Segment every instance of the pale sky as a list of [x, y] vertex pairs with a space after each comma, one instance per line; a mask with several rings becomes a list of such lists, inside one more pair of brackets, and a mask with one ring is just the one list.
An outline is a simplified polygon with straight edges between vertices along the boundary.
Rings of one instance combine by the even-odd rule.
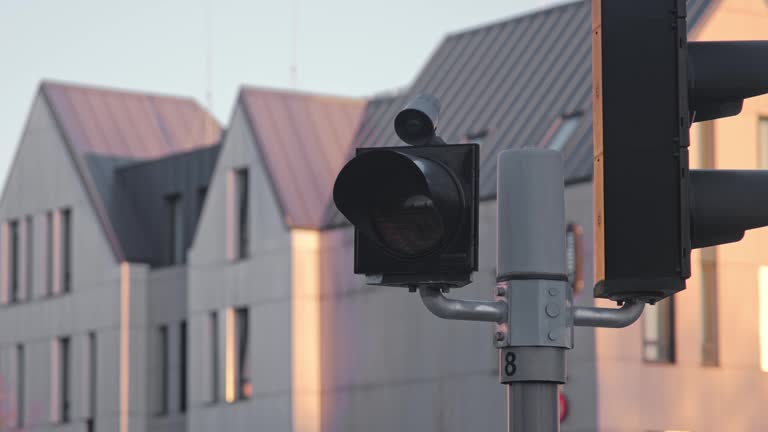
[[356, 96], [365, 96], [407, 86], [446, 34], [507, 18], [563, 2], [559, 0], [474, 0], [387, 0], [249, 0], [0, 0], [0, 180], [4, 180], [40, 79], [51, 79], [193, 97], [206, 107], [207, 61], [210, 44], [213, 112], [223, 124], [227, 124], [237, 90], [243, 84], [282, 88], [292, 88], [291, 69], [294, 47], [293, 29], [296, 22], [297, 89], [316, 92]]

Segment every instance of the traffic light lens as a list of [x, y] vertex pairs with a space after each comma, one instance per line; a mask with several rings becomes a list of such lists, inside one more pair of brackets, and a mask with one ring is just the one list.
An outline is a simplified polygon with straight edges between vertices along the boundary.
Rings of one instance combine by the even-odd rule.
[[442, 218], [432, 199], [423, 195], [415, 195], [404, 200], [392, 208], [376, 208], [372, 210], [372, 222], [377, 234], [384, 245], [396, 253], [408, 256], [417, 256], [426, 254], [435, 249], [443, 237], [445, 231]]

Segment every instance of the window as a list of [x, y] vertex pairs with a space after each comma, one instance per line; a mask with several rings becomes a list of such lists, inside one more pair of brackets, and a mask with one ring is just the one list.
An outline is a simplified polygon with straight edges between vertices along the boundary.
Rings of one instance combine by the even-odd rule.
[[208, 317], [208, 325], [210, 336], [209, 340], [210, 344], [209, 350], [210, 356], [210, 363], [211, 367], [210, 372], [210, 402], [217, 402], [219, 398], [218, 392], [219, 386], [219, 344], [218, 321], [218, 317], [216, 311], [211, 311]]
[[566, 236], [566, 260], [568, 281], [575, 295], [582, 291], [584, 285], [583, 274], [583, 228], [579, 225], [571, 223], [567, 225]]
[[551, 149], [561, 151], [568, 142], [571, 136], [578, 126], [581, 119], [581, 113], [577, 114], [573, 114], [561, 117], [557, 120], [554, 132], [550, 131], [547, 138], [545, 138], [546, 145]]
[[9, 272], [10, 294], [10, 302], [13, 303], [19, 301], [19, 222], [15, 220], [9, 222]]
[[248, 310], [245, 308], [228, 309], [227, 318], [227, 348], [226, 352], [227, 356], [226, 377], [226, 401], [230, 403], [235, 401], [249, 398], [252, 392], [250, 378], [250, 362], [248, 338]]
[[60, 211], [61, 215], [61, 243], [62, 275], [62, 291], [66, 293], [70, 292], [72, 287], [71, 257], [72, 247], [72, 219], [71, 210], [67, 209], [63, 209]]
[[46, 259], [45, 269], [46, 281], [46, 295], [51, 296], [54, 294], [54, 222], [54, 214], [50, 211], [46, 213]]
[[25, 219], [25, 229], [24, 233], [25, 241], [25, 274], [24, 291], [25, 289], [24, 298], [27, 299], [31, 299], [33, 291], [34, 257], [34, 218], [28, 215]]
[[471, 133], [465, 136], [465, 141], [468, 143], [474, 143], [479, 145], [482, 147], [487, 142], [488, 136], [488, 130], [482, 130], [482, 131]]
[[59, 382], [58, 394], [59, 404], [59, 421], [62, 423], [67, 423], [70, 421], [71, 397], [71, 374], [70, 347], [70, 337], [62, 337], [58, 339], [58, 354], [59, 368], [58, 372]]
[[197, 219], [199, 220], [200, 216], [201, 216], [207, 194], [207, 186], [201, 186], [198, 188], [197, 195]]
[[169, 354], [168, 333], [168, 329], [167, 325], [161, 325], [158, 330], [158, 365], [159, 377], [158, 382], [159, 386], [157, 410], [157, 415], [165, 415], [168, 413], [169, 387]]
[[25, 415], [25, 352], [24, 347], [21, 343], [16, 346], [16, 393], [15, 397], [16, 403], [16, 427], [21, 429], [24, 425]]
[[674, 297], [668, 297], [655, 305], [647, 307], [644, 316], [644, 346], [643, 352], [644, 360], [649, 362], [668, 363], [675, 363], [674, 306]]
[[250, 378], [250, 364], [249, 345], [248, 340], [249, 334], [248, 330], [249, 326], [248, 313], [247, 309], [243, 308], [236, 311], [237, 333], [237, 365], [238, 393], [237, 395], [238, 399], [246, 399], [250, 397], [252, 392]]
[[764, 372], [768, 372], [768, 266], [761, 266], [759, 269], [758, 278], [759, 324], [760, 358], [761, 370]]
[[717, 261], [716, 248], [711, 247], [701, 249], [700, 273], [702, 294], [702, 364], [706, 366], [717, 366], [719, 362], [718, 337], [718, 313], [717, 290]]
[[185, 260], [184, 233], [184, 222], [181, 194], [174, 194], [166, 197], [166, 202], [168, 226], [167, 230], [168, 240], [167, 248], [168, 252], [168, 263], [174, 265], [183, 264]]
[[249, 187], [249, 178], [247, 169], [241, 169], [236, 172], [237, 210], [237, 258], [241, 259], [247, 257], [249, 253]]
[[88, 414], [86, 417], [86, 428], [87, 432], [92, 432], [95, 428], [95, 424], [97, 396], [97, 347], [96, 332], [89, 332], [87, 341], [88, 345], [87, 352], [87, 366], [88, 374], [87, 378], [88, 392], [87, 410]]
[[715, 153], [714, 130], [714, 121], [698, 122], [698, 132], [697, 149], [699, 153], [698, 167], [701, 169], [711, 169], [715, 168]]
[[768, 169], [768, 117], [762, 117], [759, 119], [758, 134], [758, 169]]
[[187, 325], [186, 321], [182, 321], [180, 325], [179, 354], [180, 363], [179, 366], [179, 412], [185, 412], [187, 407]]

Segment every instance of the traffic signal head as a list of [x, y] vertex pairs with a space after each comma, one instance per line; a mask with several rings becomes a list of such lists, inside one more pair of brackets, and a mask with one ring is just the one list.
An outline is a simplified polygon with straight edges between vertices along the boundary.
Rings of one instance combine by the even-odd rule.
[[362, 148], [357, 150], [357, 155], [343, 167], [337, 178], [333, 192], [335, 205], [355, 227], [355, 273], [369, 275], [369, 283], [384, 285], [410, 287], [430, 284], [443, 287], [460, 287], [470, 282], [471, 273], [477, 269], [478, 151], [477, 144], [456, 145], [427, 145], [415, 147]]
[[639, 299], [654, 302], [685, 288], [685, 281], [690, 275], [690, 249], [740, 240], [744, 230], [768, 225], [768, 212], [761, 203], [768, 186], [768, 176], [761, 172], [690, 171], [688, 162], [689, 128], [692, 122], [708, 120], [739, 114], [744, 99], [768, 92], [768, 43], [759, 41], [723, 42], [687, 42], [686, 2], [679, 0], [593, 0], [594, 167], [596, 280], [595, 296], [618, 300]]

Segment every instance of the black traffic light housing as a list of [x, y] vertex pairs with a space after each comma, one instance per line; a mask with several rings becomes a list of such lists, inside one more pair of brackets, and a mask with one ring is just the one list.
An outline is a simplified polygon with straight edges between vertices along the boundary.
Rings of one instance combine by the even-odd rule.
[[355, 246], [354, 273], [368, 275], [368, 284], [415, 288], [421, 286], [444, 288], [461, 287], [471, 282], [471, 274], [478, 269], [479, 150], [478, 144], [461, 144], [447, 145], [435, 134], [440, 110], [439, 100], [430, 95], [420, 95], [408, 103], [394, 119], [396, 133], [408, 146], [357, 149], [356, 156], [343, 167], [336, 180], [333, 193], [335, 205], [355, 227]]
[[740, 240], [744, 230], [768, 225], [768, 206], [764, 204], [768, 188], [768, 175], [761, 171], [688, 171], [689, 130], [691, 123], [735, 115], [741, 111], [743, 99], [768, 92], [768, 43], [760, 41], [710, 42], [687, 42], [686, 0], [593, 0], [593, 55], [594, 161], [596, 281], [594, 296], [621, 301], [636, 299], [654, 302], [685, 288], [685, 281], [690, 275], [690, 249]]
[[408, 287], [430, 284], [445, 287], [459, 287], [471, 283], [470, 274], [477, 270], [478, 254], [478, 144], [457, 144], [408, 147], [360, 148], [355, 156], [339, 173], [334, 189], [334, 200], [338, 208], [355, 227], [355, 246], [354, 273], [369, 275], [369, 283], [373, 284]]

